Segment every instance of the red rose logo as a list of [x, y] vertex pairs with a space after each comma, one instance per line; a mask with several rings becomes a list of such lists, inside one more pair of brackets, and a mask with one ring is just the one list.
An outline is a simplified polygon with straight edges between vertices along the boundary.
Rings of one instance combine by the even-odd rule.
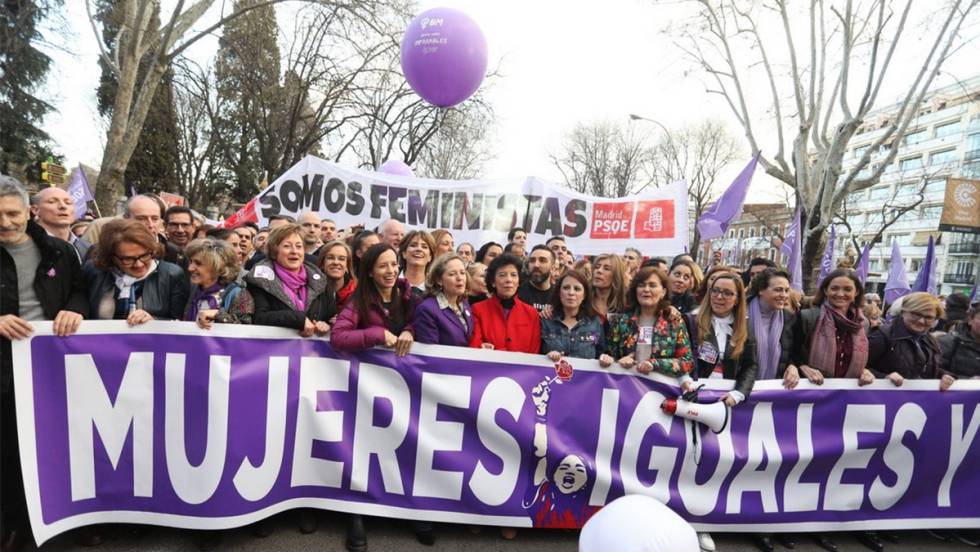
[[562, 383], [566, 383], [570, 381], [572, 377], [574, 371], [572, 365], [564, 359], [555, 364], [555, 368], [556, 374]]

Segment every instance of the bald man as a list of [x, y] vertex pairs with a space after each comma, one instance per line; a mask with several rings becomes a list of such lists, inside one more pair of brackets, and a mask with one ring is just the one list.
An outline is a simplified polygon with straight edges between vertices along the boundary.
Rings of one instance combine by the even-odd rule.
[[310, 255], [314, 254], [320, 246], [320, 218], [316, 212], [306, 211], [299, 215], [297, 222], [301, 226], [303, 243], [304, 245], [305, 253]]
[[30, 210], [36, 221], [49, 235], [66, 241], [72, 245], [81, 264], [85, 261], [92, 244], [79, 238], [71, 231], [71, 227], [75, 220], [75, 201], [65, 190], [55, 187], [48, 187], [41, 190], [30, 199]]
[[123, 216], [141, 222], [149, 230], [157, 236], [160, 242], [164, 247], [164, 253], [163, 260], [179, 265], [186, 270], [187, 266], [187, 260], [181, 249], [174, 244], [168, 241], [163, 233], [163, 224], [165, 209], [165, 204], [152, 196], [144, 195], [137, 195], [130, 198], [126, 205]]
[[378, 233], [380, 234], [382, 242], [387, 244], [394, 248], [397, 252], [399, 248], [401, 241], [405, 234], [405, 228], [403, 224], [397, 220], [393, 219], [389, 219], [380, 225]]

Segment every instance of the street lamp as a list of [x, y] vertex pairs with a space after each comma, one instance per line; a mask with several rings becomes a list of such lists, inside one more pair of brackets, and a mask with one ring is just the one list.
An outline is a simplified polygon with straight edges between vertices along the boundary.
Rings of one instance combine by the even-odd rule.
[[656, 120], [650, 118], [635, 114], [629, 114], [629, 118], [635, 121], [640, 120], [649, 122], [654, 124], [660, 127], [664, 132], [667, 137], [668, 141], [672, 141], [672, 138], [670, 132], [665, 125]]

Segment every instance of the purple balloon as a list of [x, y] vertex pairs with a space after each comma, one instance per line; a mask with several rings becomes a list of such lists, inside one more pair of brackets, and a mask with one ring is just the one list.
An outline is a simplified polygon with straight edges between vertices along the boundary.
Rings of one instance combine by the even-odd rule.
[[414, 177], [414, 174], [412, 170], [407, 164], [400, 160], [394, 159], [390, 159], [384, 163], [379, 167], [378, 172], [388, 174], [401, 176]]
[[440, 7], [427, 10], [414, 18], [409, 25], [401, 43], [401, 63], [405, 79], [421, 97], [433, 105], [440, 107], [451, 107], [469, 98], [479, 87], [485, 75], [488, 57], [485, 37], [475, 21], [463, 12], [450, 8]]

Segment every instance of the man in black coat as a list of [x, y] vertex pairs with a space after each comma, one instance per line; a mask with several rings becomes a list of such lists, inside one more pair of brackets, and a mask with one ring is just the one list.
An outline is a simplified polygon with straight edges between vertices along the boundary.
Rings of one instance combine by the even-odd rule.
[[18, 181], [8, 176], [0, 176], [0, 411], [0, 505], [0, 528], [3, 549], [11, 549], [26, 539], [29, 529], [19, 457], [12, 366], [12, 341], [29, 337], [33, 331], [32, 321], [54, 320], [54, 331], [61, 336], [72, 335], [78, 328], [88, 305], [77, 254], [69, 243], [48, 235], [42, 227], [29, 220], [29, 206], [27, 194]]

